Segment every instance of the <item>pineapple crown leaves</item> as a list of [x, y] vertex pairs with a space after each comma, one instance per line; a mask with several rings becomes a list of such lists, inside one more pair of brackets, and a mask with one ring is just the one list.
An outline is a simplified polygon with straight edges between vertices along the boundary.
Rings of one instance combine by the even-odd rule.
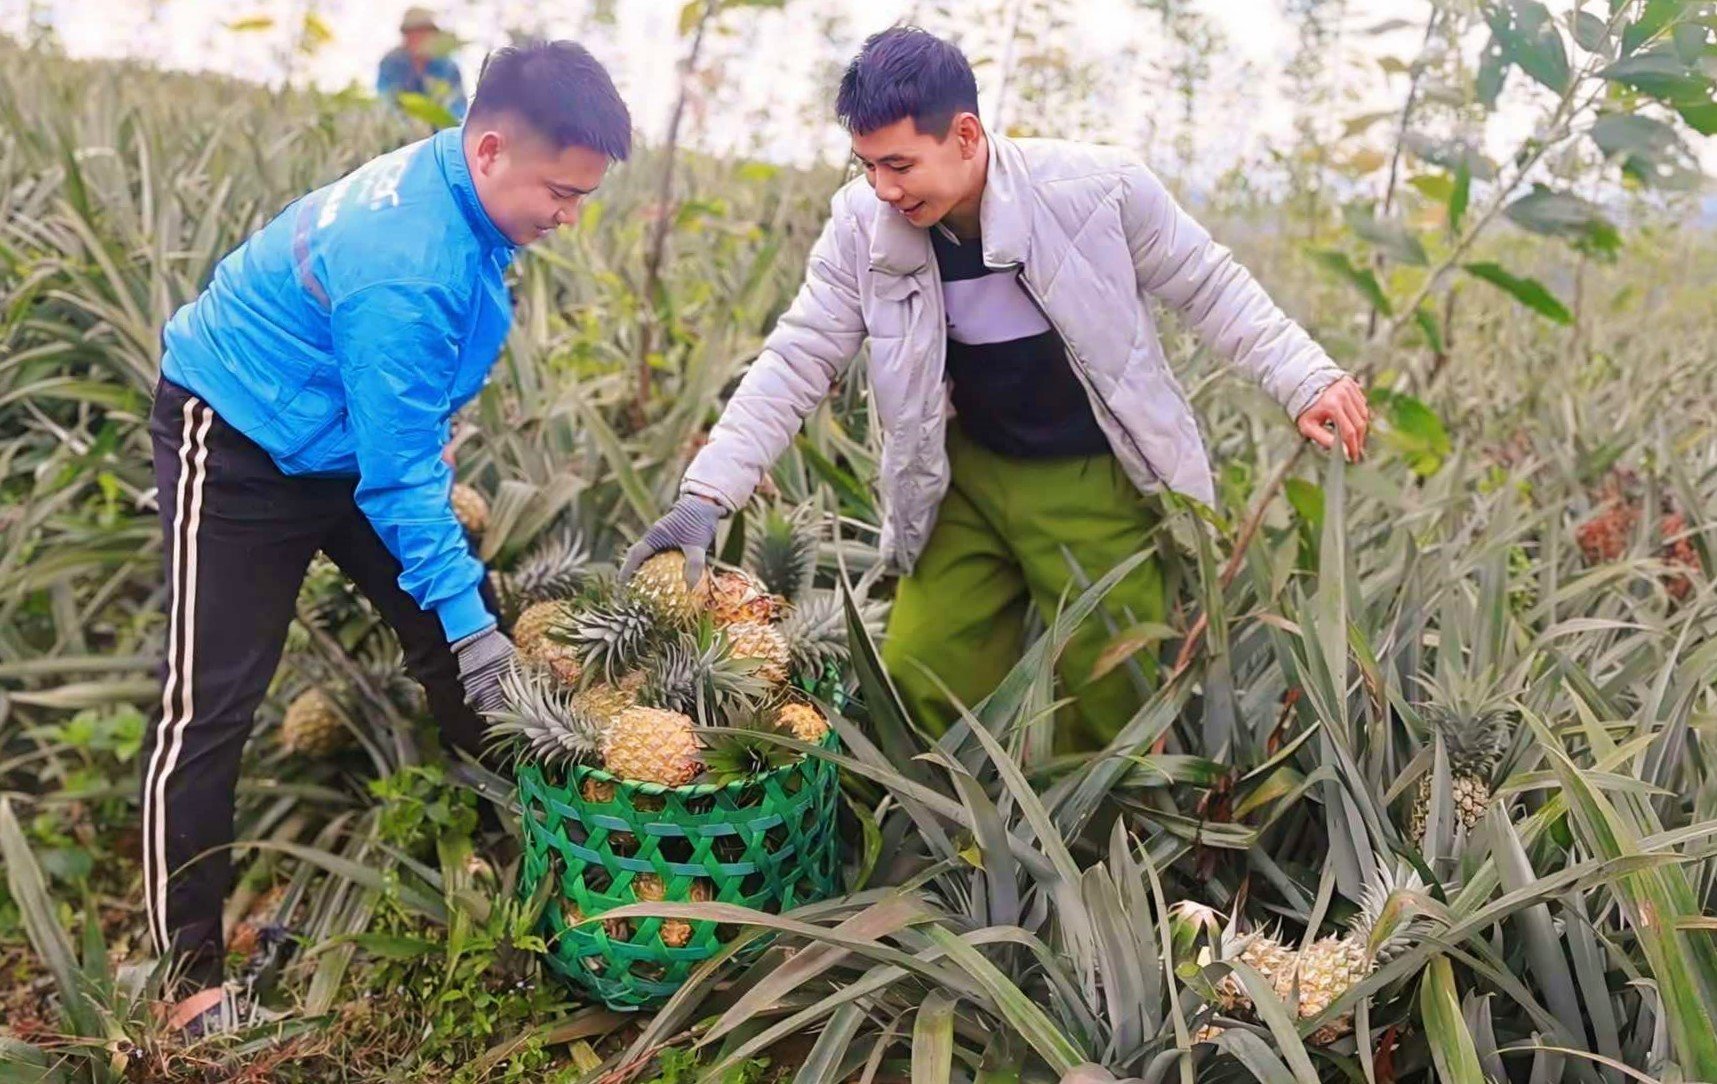
[[795, 600], [810, 587], [816, 568], [819, 539], [815, 524], [815, 508], [808, 503], [787, 512], [773, 506], [763, 513], [755, 531], [748, 532], [745, 546], [744, 563], [764, 584], [771, 593]]
[[604, 728], [589, 715], [574, 706], [571, 692], [534, 669], [522, 667], [515, 662], [500, 678], [503, 708], [484, 714], [492, 721], [484, 740], [491, 747], [512, 743], [518, 744], [520, 754], [534, 757], [545, 765], [570, 761], [593, 761], [599, 758]]
[[754, 705], [732, 714], [721, 728], [698, 727], [699, 737], [705, 747], [704, 762], [713, 782], [723, 784], [760, 775], [793, 762], [797, 756], [795, 751], [772, 737], [792, 737], [775, 722], [773, 707]]
[[703, 723], [718, 720], [732, 711], [758, 703], [769, 692], [769, 683], [757, 674], [762, 664], [761, 660], [732, 657], [726, 636], [705, 618], [694, 631], [681, 633], [659, 651], [649, 665], [640, 698], [643, 703], [684, 713]]
[[593, 670], [599, 669], [610, 683], [641, 665], [664, 634], [649, 610], [635, 600], [622, 596], [579, 611], [565, 633], [564, 640], [576, 648], [584, 665]]
[[591, 571], [591, 554], [581, 535], [571, 530], [563, 530], [544, 537], [502, 580], [504, 593], [517, 609], [536, 601], [568, 597], [578, 591]]
[[[827, 661], [843, 659], [848, 652], [845, 608], [840, 595], [834, 591], [815, 590], [805, 595], [776, 627], [788, 646], [794, 670], [806, 673], [817, 673]], [[880, 635], [886, 608], [884, 603], [868, 601], [860, 604], [860, 618], [875, 637]]]
[[1489, 669], [1476, 677], [1446, 676], [1433, 681], [1419, 680], [1429, 698], [1419, 706], [1420, 715], [1433, 737], [1441, 734], [1454, 764], [1471, 766], [1476, 774], [1488, 774], [1502, 758], [1513, 732], [1508, 718], [1514, 706]]
[[1401, 861], [1392, 866], [1380, 857], [1374, 872], [1362, 891], [1358, 911], [1349, 924], [1349, 932], [1364, 939], [1366, 955], [1381, 964], [1395, 957], [1432, 928], [1447, 921], [1445, 909], [1431, 896], [1431, 888], [1412, 864]]

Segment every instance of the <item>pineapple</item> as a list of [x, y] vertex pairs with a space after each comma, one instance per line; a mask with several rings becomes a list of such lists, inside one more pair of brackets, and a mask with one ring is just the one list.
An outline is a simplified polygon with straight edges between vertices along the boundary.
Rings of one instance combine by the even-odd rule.
[[746, 542], [745, 562], [763, 584], [765, 592], [796, 601], [810, 586], [816, 569], [818, 537], [810, 522], [812, 513], [808, 506], [787, 514], [773, 508], [764, 515], [758, 529]]
[[775, 721], [777, 726], [802, 742], [815, 743], [822, 741], [829, 731], [829, 721], [815, 706], [801, 702], [790, 702], [781, 706], [776, 712]]
[[743, 622], [772, 622], [780, 616], [785, 601], [771, 595], [762, 581], [742, 570], [724, 569], [715, 573], [711, 582], [710, 612], [716, 626], [727, 626]]
[[692, 720], [682, 713], [633, 705], [616, 715], [605, 733], [602, 745], [603, 768], [612, 774], [624, 779], [678, 787], [690, 783], [702, 770], [701, 751]]
[[[666, 898], [666, 887], [660, 878], [652, 874], [638, 874], [631, 883], [635, 897], [642, 902], [663, 902]], [[682, 947], [688, 943], [692, 934], [692, 926], [688, 921], [677, 919], [663, 919], [657, 935], [664, 945], [675, 948]], [[688, 897], [691, 902], [708, 902], [712, 897], [709, 885], [701, 879], [694, 879], [689, 887]]]
[[608, 725], [623, 711], [636, 705], [645, 676], [641, 671], [625, 676], [619, 683], [611, 684], [598, 682], [590, 685], [573, 695], [571, 701], [572, 707]]
[[543, 765], [550, 766], [572, 761], [591, 762], [599, 758], [606, 720], [576, 706], [576, 697], [553, 685], [542, 674], [515, 666], [500, 678], [505, 708], [492, 714], [486, 738], [489, 743], [516, 740], [522, 747], [522, 751]]
[[[1274, 937], [1257, 934], [1246, 938], [1239, 943], [1238, 961], [1256, 971], [1267, 981], [1280, 999], [1287, 1001], [1291, 995], [1298, 955], [1295, 950], [1281, 943]], [[1222, 1009], [1230, 1014], [1250, 1010], [1251, 1002], [1243, 985], [1238, 978], [1231, 974], [1223, 978], [1216, 987]]]
[[[1424, 708], [1424, 716], [1435, 732], [1441, 734], [1448, 754], [1456, 823], [1459, 827], [1470, 830], [1482, 817], [1491, 799], [1490, 778], [1500, 761], [1510, 733], [1505, 710], [1495, 706], [1485, 706], [1474, 709], [1431, 705]], [[1422, 844], [1427, 826], [1432, 795], [1432, 778], [1429, 772], [1420, 778], [1409, 819], [1408, 834], [1417, 844]]]
[[1658, 527], [1660, 536], [1665, 540], [1659, 557], [1673, 568], [1685, 571], [1670, 571], [1664, 578], [1664, 586], [1671, 598], [1681, 602], [1690, 594], [1694, 586], [1689, 574], [1702, 571], [1701, 559], [1688, 534], [1689, 529], [1685, 516], [1679, 511], [1671, 510], [1661, 516]]
[[334, 699], [320, 688], [311, 688], [294, 699], [287, 708], [280, 733], [281, 746], [289, 753], [312, 757], [332, 755], [351, 744], [351, 735], [344, 724], [344, 716]]
[[529, 653], [554, 627], [566, 625], [573, 617], [571, 605], [562, 600], [546, 600], [531, 604], [524, 609], [512, 625], [511, 632], [515, 647], [522, 653]]
[[578, 613], [572, 623], [570, 639], [585, 664], [593, 669], [599, 669], [607, 680], [614, 681], [619, 675], [636, 669], [653, 647], [658, 635], [658, 628], [652, 612], [635, 599], [622, 597], [608, 603], [597, 604]]
[[653, 706], [690, 715], [705, 725], [720, 725], [728, 715], [764, 696], [770, 684], [758, 674], [757, 663], [736, 657], [708, 625], [695, 634], [683, 634], [653, 659], [640, 698]]
[[455, 516], [463, 528], [470, 533], [480, 535], [486, 529], [489, 518], [489, 504], [481, 493], [472, 486], [462, 483], [456, 483], [451, 490], [451, 503]]
[[[1298, 1016], [1302, 1019], [1316, 1018], [1351, 987], [1368, 977], [1376, 965], [1362, 938], [1351, 933], [1341, 938], [1327, 937], [1316, 941], [1299, 954], [1297, 979], [1299, 988]], [[1308, 1039], [1314, 1044], [1326, 1045], [1353, 1031], [1353, 1015], [1347, 1012], [1317, 1029]]]
[[[1298, 952], [1269, 937], [1256, 937], [1244, 944], [1238, 958], [1268, 980], [1277, 996], [1287, 1003], [1297, 993], [1297, 1016], [1304, 1021], [1317, 1017], [1356, 984], [1406, 950], [1422, 928], [1421, 921], [1408, 915], [1413, 900], [1422, 894], [1425, 886], [1411, 867], [1403, 864], [1393, 871], [1381, 864], [1362, 894], [1359, 911], [1344, 937], [1324, 937]], [[1251, 1012], [1251, 1004], [1241, 985], [1229, 975], [1217, 986], [1223, 1010], [1229, 1012]], [[1309, 1042], [1324, 1046], [1353, 1031], [1353, 1015], [1350, 1011], [1324, 1024], [1309, 1036]]]
[[757, 675], [772, 684], [784, 684], [788, 679], [791, 654], [787, 640], [773, 626], [763, 623], [743, 622], [726, 628], [731, 654], [737, 658], [760, 660], [762, 665], [757, 668]]
[[676, 550], [657, 554], [642, 564], [628, 586], [632, 595], [652, 611], [660, 622], [681, 627], [691, 625], [709, 602], [711, 587], [710, 577], [705, 572], [695, 584], [688, 582], [686, 560], [682, 552]]
[[1637, 505], [1620, 500], [1611, 500], [1576, 529], [1576, 540], [1587, 563], [1593, 565], [1607, 563], [1619, 559], [1627, 550], [1638, 522], [1639, 510]]

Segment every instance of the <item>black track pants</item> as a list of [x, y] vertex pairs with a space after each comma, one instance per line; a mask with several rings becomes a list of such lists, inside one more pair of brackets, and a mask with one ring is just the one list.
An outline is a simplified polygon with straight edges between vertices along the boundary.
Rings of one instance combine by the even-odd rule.
[[445, 741], [477, 753], [484, 722], [465, 704], [455, 662], [438, 617], [418, 606], [398, 584], [401, 567], [355, 504], [356, 479], [289, 477], [259, 448], [188, 391], [163, 379], [158, 388], [150, 421], [164, 543], [168, 632], [161, 702], [145, 737], [141, 764], [145, 909], [158, 950], [173, 955], [189, 988], [219, 984], [223, 973], [222, 904], [230, 883], [235, 789], [243, 750], [258, 706], [277, 666], [303, 578], [314, 555], [322, 550], [372, 602], [400, 639], [408, 673], [422, 684]]

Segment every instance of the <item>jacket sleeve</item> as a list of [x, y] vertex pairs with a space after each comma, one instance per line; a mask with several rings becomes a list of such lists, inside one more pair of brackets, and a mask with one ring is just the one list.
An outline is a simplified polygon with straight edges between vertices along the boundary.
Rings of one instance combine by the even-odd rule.
[[1295, 321], [1280, 310], [1248, 271], [1173, 199], [1172, 195], [1148, 167], [1135, 162], [1126, 169], [1122, 217], [1140, 288], [1179, 310], [1211, 348], [1263, 387], [1295, 419], [1330, 385], [1345, 374]]
[[436, 612], [450, 643], [496, 623], [478, 592], [485, 570], [471, 552], [449, 503], [453, 473], [440, 457], [449, 408], [448, 388], [457, 359], [456, 314], [461, 308], [445, 284], [419, 281], [393, 281], [366, 286], [342, 298], [332, 310], [333, 345], [345, 391], [359, 470], [356, 503], [403, 568], [398, 583], [422, 608]]
[[741, 507], [858, 350], [866, 334], [859, 298], [851, 219], [836, 207], [809, 255], [806, 277], [791, 306], [778, 322], [682, 481], [681, 492], [711, 498], [732, 512]]

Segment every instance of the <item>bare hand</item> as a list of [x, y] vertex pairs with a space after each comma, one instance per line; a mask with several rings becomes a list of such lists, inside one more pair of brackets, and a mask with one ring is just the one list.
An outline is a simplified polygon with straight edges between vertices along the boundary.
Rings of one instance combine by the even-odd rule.
[[1339, 436], [1348, 462], [1357, 462], [1362, 458], [1370, 420], [1370, 413], [1366, 398], [1358, 383], [1352, 377], [1344, 376], [1324, 390], [1311, 406], [1302, 412], [1295, 421], [1300, 433], [1323, 449], [1330, 449]]

